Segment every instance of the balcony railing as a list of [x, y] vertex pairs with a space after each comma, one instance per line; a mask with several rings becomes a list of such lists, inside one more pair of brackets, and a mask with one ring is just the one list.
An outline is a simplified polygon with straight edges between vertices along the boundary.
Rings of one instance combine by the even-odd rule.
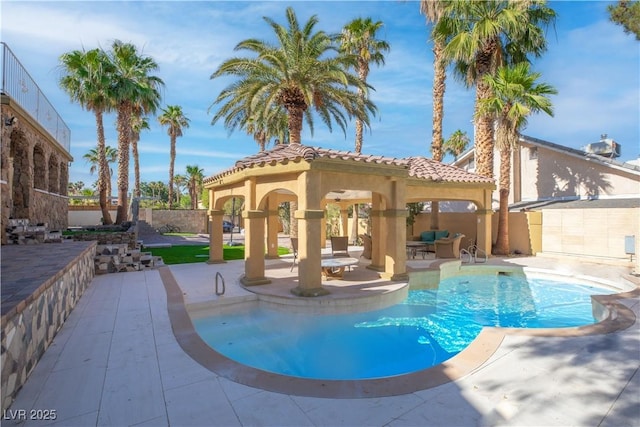
[[0, 91], [8, 96], [28, 113], [68, 152], [70, 152], [70, 129], [62, 119], [24, 67], [5, 43], [0, 42], [2, 50], [1, 85]]

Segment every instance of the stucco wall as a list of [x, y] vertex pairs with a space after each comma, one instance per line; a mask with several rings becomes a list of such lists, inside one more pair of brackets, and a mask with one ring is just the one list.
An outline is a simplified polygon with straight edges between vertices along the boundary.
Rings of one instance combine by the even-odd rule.
[[[625, 236], [635, 235], [636, 247], [640, 246], [640, 208], [612, 209], [600, 208], [602, 209], [547, 209], [540, 212], [511, 212], [509, 218], [510, 247], [512, 252], [516, 250], [524, 254], [535, 254], [540, 252], [626, 260], [631, 257], [625, 253]], [[475, 213], [439, 213], [440, 229], [446, 229], [453, 233], [459, 232], [465, 234], [466, 238], [462, 244], [466, 247], [475, 237]], [[408, 229], [407, 235], [417, 235], [422, 231], [430, 229], [430, 213], [417, 215], [412, 234]], [[492, 226], [493, 242], [496, 240], [498, 218], [497, 213], [492, 216]], [[640, 255], [640, 250], [636, 249], [636, 255]]]
[[[541, 248], [541, 212], [510, 212], [509, 217], [509, 234], [511, 251], [529, 255], [538, 253]], [[441, 212], [439, 216], [440, 230], [448, 230], [450, 234], [461, 233], [466, 235], [460, 246], [465, 248], [475, 243], [476, 239], [476, 227], [477, 217], [475, 213], [449, 212], [445, 213]], [[412, 232], [410, 227], [407, 232], [408, 236], [417, 236], [423, 231], [430, 229], [430, 213], [422, 213], [417, 216]], [[498, 218], [498, 213], [493, 213], [492, 218], [492, 242], [496, 242]]]
[[[70, 206], [68, 214], [68, 225], [72, 227], [75, 226], [93, 226], [102, 224], [102, 213], [99, 207]], [[111, 218], [115, 220], [117, 211], [115, 209], [110, 210]]]
[[543, 211], [543, 222], [542, 229], [543, 235], [542, 250], [546, 253], [556, 253], [625, 259], [630, 259], [629, 255], [625, 254], [625, 236], [634, 235], [636, 240], [640, 240], [640, 208], [628, 208], [626, 209], [548, 209]]
[[[532, 147], [523, 142], [520, 149], [521, 167], [521, 200], [536, 200], [540, 198], [559, 197], [576, 197], [627, 195], [637, 195], [640, 191], [640, 173], [634, 173], [626, 171], [619, 167], [607, 166], [591, 160], [585, 157], [581, 158], [565, 153], [539, 146], [532, 157]], [[513, 201], [514, 190], [511, 195]]]

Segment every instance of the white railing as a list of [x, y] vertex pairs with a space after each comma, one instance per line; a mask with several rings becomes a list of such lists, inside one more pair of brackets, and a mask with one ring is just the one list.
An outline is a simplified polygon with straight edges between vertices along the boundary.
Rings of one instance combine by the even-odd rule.
[[1, 75], [1, 93], [7, 95], [35, 119], [66, 151], [70, 153], [70, 129], [62, 119], [24, 67], [5, 43], [0, 42], [2, 50]]

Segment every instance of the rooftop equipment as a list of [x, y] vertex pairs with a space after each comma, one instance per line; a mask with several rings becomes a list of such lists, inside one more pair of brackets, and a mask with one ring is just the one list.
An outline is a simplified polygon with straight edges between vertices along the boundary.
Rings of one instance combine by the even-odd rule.
[[621, 145], [617, 143], [611, 138], [607, 138], [607, 134], [602, 134], [600, 141], [588, 144], [583, 149], [586, 153], [593, 154], [605, 157], [612, 158], [618, 158], [621, 154]]

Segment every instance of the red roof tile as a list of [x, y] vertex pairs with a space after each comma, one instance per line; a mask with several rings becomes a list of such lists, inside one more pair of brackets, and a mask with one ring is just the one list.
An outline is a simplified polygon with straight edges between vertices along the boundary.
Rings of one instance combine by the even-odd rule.
[[260, 152], [237, 161], [233, 167], [205, 179], [205, 184], [239, 171], [257, 166], [284, 164], [292, 161], [297, 162], [304, 161], [311, 162], [318, 158], [327, 158], [368, 163], [394, 165], [407, 169], [409, 176], [436, 182], [464, 182], [493, 183], [492, 179], [485, 178], [456, 167], [447, 165], [422, 157], [414, 157], [403, 159], [390, 157], [359, 154], [354, 152], [320, 148], [300, 144], [286, 145], [276, 145], [273, 149]]
[[423, 157], [411, 157], [407, 159], [409, 164], [409, 176], [437, 182], [466, 182], [489, 183], [493, 183], [494, 179], [486, 178], [457, 167], [448, 165]]

